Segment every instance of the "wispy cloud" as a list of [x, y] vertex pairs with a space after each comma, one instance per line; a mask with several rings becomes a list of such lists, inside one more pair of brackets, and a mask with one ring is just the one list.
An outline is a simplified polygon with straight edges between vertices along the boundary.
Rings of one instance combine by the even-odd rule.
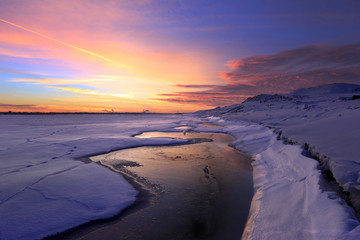
[[57, 78], [15, 78], [17, 79], [12, 79], [8, 81], [11, 82], [19, 82], [36, 84], [41, 85], [87, 85], [91, 85], [102, 84], [106, 82], [110, 82], [110, 83], [115, 81], [117, 80], [106, 78], [89, 78], [77, 79]]
[[[7, 111], [16, 112], [51, 112], [56, 111], [65, 112], [69, 110], [60, 106], [52, 105], [46, 104], [48, 105], [28, 104], [16, 104], [0, 103], [0, 112], [9, 112]], [[74, 111], [74, 109], [71, 110]]]
[[123, 93], [113, 93], [103, 92], [96, 90], [86, 89], [73, 87], [69, 87], [51, 86], [46, 86], [50, 88], [76, 93], [79, 94], [92, 95], [102, 97], [122, 98], [131, 99], [135, 97], [131, 95]]
[[34, 77], [38, 77], [38, 78], [46, 76], [45, 74], [37, 72], [24, 71], [11, 68], [1, 67], [0, 68], [0, 73], [6, 73], [18, 75], [26, 75]]
[[188, 88], [211, 88], [217, 86], [215, 85], [193, 85], [177, 84], [173, 84], [175, 85], [171, 85], [175, 87]]
[[343, 46], [314, 45], [281, 52], [273, 55], [261, 55], [249, 57], [241, 59], [235, 59], [228, 61], [225, 65], [229, 67], [231, 71], [220, 73], [219, 77], [225, 80], [225, 85], [174, 85], [183, 88], [208, 88], [208, 90], [187, 92], [178, 92], [174, 94], [162, 94], [160, 100], [174, 102], [199, 102], [210, 106], [223, 105], [237, 103], [246, 97], [256, 95], [262, 93], [287, 93], [298, 88], [309, 87], [323, 84], [338, 83], [360, 83], [360, 44], [355, 45]]
[[38, 106], [37, 105], [29, 104], [8, 104], [0, 103], [0, 109], [5, 109], [3, 108], [12, 109], [38, 109]]

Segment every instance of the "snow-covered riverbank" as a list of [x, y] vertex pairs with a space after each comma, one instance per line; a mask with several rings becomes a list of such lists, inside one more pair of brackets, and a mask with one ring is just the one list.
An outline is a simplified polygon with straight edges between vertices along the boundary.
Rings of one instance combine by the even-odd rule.
[[[340, 186], [351, 193], [350, 197], [356, 208], [359, 200], [358, 189], [359, 162], [360, 151], [357, 143], [360, 138], [360, 132], [358, 128], [360, 117], [360, 101], [352, 98], [360, 91], [359, 85], [329, 85], [321, 87], [301, 90], [289, 95], [263, 95], [252, 98], [242, 104], [196, 113], [210, 121], [225, 126], [224, 130], [236, 136], [237, 140], [233, 145], [238, 149], [246, 152], [255, 157], [254, 168], [255, 195], [253, 201], [247, 228], [244, 238], [255, 239], [355, 239], [360, 237], [359, 221], [354, 217], [354, 211], [341, 199], [332, 192], [328, 192], [320, 182], [321, 176], [317, 161], [305, 157], [302, 153], [301, 145], [307, 143], [323, 164], [323, 168], [329, 168]], [[286, 145], [280, 138], [290, 139], [299, 145]]]
[[231, 122], [215, 118], [210, 118], [212, 122], [225, 125], [224, 131], [229, 132], [238, 139], [232, 144], [236, 148], [249, 154], [254, 157], [253, 170], [255, 194], [253, 198], [248, 222], [242, 239], [357, 239], [360, 235], [359, 223], [354, 215], [354, 211], [340, 198], [333, 192], [326, 192], [319, 183], [321, 178], [321, 173], [318, 169], [318, 162], [304, 156], [302, 146], [296, 145], [284, 144], [272, 130], [261, 125], [242, 122]]

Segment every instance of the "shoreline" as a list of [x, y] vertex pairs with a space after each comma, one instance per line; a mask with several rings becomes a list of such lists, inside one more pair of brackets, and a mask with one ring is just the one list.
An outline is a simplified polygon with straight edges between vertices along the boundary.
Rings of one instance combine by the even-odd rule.
[[[43, 240], [61, 240], [68, 239], [66, 240], [81, 239], [85, 235], [95, 230], [108, 225], [115, 224], [122, 220], [125, 217], [143, 209], [150, 206], [151, 202], [156, 198], [154, 193], [153, 193], [147, 188], [143, 185], [136, 181], [135, 177], [122, 172], [117, 171], [110, 167], [100, 163], [98, 164], [111, 170], [123, 176], [126, 181], [133, 186], [136, 191], [138, 191], [138, 194], [134, 203], [124, 209], [120, 210], [117, 214], [109, 218], [93, 220], [62, 232], [43, 238]], [[90, 163], [94, 162], [90, 160], [90, 157], [82, 157], [74, 160], [82, 161], [86, 163]]]

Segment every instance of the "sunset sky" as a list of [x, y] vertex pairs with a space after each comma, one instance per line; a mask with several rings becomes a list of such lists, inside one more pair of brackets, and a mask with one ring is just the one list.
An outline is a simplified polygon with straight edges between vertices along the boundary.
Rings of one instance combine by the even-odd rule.
[[300, 87], [307, 87], [336, 82], [360, 83], [360, 1], [356, 0], [304, 0], [300, 1], [276, 0], [223, 0], [219, 1], [205, 0], [172, 1], [136, 0], [0, 0], [0, 111], [59, 112], [104, 112], [108, 111], [123, 112], [139, 112], [146, 110], [153, 112], [186, 112], [239, 103], [247, 97], [262, 93], [285, 93]]

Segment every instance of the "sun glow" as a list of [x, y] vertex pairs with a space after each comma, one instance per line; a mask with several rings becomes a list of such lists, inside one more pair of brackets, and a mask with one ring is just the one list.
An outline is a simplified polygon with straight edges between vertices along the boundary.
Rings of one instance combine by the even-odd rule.
[[[145, 108], [158, 112], [185, 112], [204, 108], [195, 104], [184, 105], [180, 103], [172, 103], [159, 100], [159, 95], [176, 90], [175, 84], [190, 84], [195, 80], [201, 83], [206, 81], [207, 68], [195, 63], [200, 62], [202, 57], [186, 52], [170, 50], [166, 47], [160, 51], [151, 47], [154, 35], [146, 39], [140, 38], [134, 41], [125, 37], [120, 40], [115, 33], [105, 32], [96, 36], [94, 39], [87, 36], [94, 36], [92, 29], [84, 28], [76, 32], [70, 26], [58, 22], [59, 32], [45, 27], [38, 21], [36, 27], [30, 20], [25, 28], [24, 19], [20, 16], [11, 21], [0, 18], [1, 26], [7, 30], [2, 32], [0, 41], [3, 45], [0, 49], [0, 55], [14, 60], [30, 70], [22, 71], [12, 70], [13, 66], [8, 71], [13, 73], [7, 80], [9, 86], [26, 88], [36, 91], [46, 92], [47, 97], [46, 104], [41, 102], [43, 98], [33, 95], [32, 101], [38, 108], [33, 107], [28, 111], [33, 111], [37, 109], [50, 109], [43, 107], [47, 104], [55, 109], [64, 109], [71, 101], [72, 109], [77, 105], [81, 110], [86, 101], [92, 111], [103, 111], [93, 105], [101, 105], [101, 109], [105, 108], [131, 112], [141, 111]], [[24, 106], [27, 100], [20, 101], [24, 97], [16, 98], [12, 95], [0, 96], [0, 102], [16, 101]], [[16, 109], [16, 105], [4, 104], [0, 111], [6, 111], [10, 108]], [[78, 47], [80, 42], [83, 47]], [[59, 31], [65, 33], [60, 35]], [[69, 42], [79, 43], [73, 44]]]

